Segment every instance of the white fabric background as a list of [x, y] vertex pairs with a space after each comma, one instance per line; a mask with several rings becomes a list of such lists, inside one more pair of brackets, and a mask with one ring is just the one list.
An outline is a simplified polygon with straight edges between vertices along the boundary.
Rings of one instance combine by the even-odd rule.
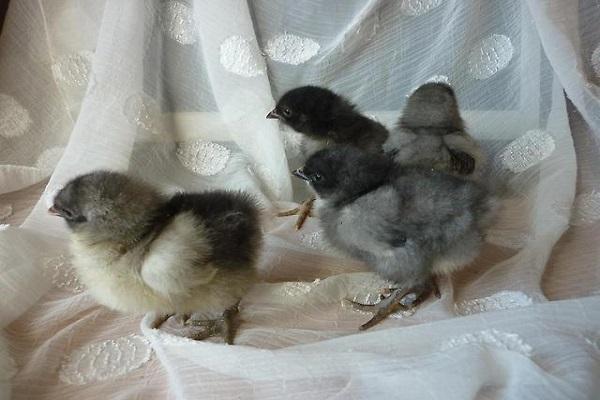
[[[21, 220], [10, 215], [21, 208], [18, 191], [49, 179], [46, 189], [22, 224], [0, 227], [0, 319], [8, 344], [0, 349], [0, 395], [11, 390], [15, 399], [120, 398], [278, 398], [553, 399], [593, 399], [600, 394], [600, 280], [597, 239], [600, 216], [599, 148], [600, 128], [600, 8], [595, 0], [464, 1], [440, 0], [296, 1], [106, 0], [11, 1], [0, 42], [0, 223]], [[356, 327], [369, 317], [347, 308], [342, 299], [355, 296], [368, 301], [383, 283], [358, 263], [339, 257], [323, 240], [314, 218], [302, 232], [294, 232], [292, 219], [274, 219], [272, 210], [302, 199], [307, 189], [290, 179], [289, 170], [297, 165], [297, 136], [264, 118], [282, 92], [305, 83], [327, 86], [348, 97], [366, 113], [391, 126], [397, 118], [410, 91], [427, 80], [449, 81], [455, 88], [470, 133], [483, 143], [490, 156], [490, 181], [502, 191], [504, 207], [481, 257], [470, 268], [442, 282], [442, 299], [426, 303], [413, 315], [400, 315], [363, 334]], [[260, 269], [266, 282], [257, 286], [242, 303], [243, 324], [235, 347], [177, 339], [152, 329], [153, 316], [122, 316], [98, 306], [78, 283], [68, 262], [65, 226], [45, 213], [52, 191], [74, 176], [99, 167], [125, 171], [153, 182], [166, 192], [230, 188], [252, 191], [264, 204], [267, 244]]]

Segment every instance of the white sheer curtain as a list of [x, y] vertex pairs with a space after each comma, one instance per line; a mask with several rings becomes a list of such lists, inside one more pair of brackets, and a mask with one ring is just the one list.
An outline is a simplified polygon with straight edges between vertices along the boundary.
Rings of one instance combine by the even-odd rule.
[[[600, 393], [600, 281], [598, 240], [600, 213], [600, 28], [600, 9], [595, 0], [543, 1], [370, 0], [366, 1], [112, 0], [12, 0], [0, 39], [0, 224], [0, 252], [0, 325], [7, 343], [0, 342], [0, 389], [18, 399], [111, 398], [293, 398], [538, 399], [592, 399]], [[357, 262], [341, 258], [324, 242], [315, 218], [299, 233], [290, 219], [275, 219], [271, 210], [303, 197], [306, 189], [289, 178], [289, 170], [297, 164], [297, 136], [264, 117], [277, 98], [289, 88], [306, 84], [324, 85], [350, 98], [361, 110], [391, 127], [411, 90], [430, 79], [453, 84], [470, 133], [486, 147], [490, 161], [489, 180], [502, 191], [503, 209], [497, 224], [490, 230], [485, 250], [474, 265], [442, 283], [442, 299], [425, 303], [414, 315], [398, 315], [370, 332], [358, 334], [357, 326], [369, 317], [348, 308], [342, 299], [354, 297], [370, 302], [383, 283]], [[98, 168], [126, 171], [154, 183], [166, 192], [232, 188], [250, 191], [264, 203], [267, 244], [261, 266], [264, 281], [241, 302], [243, 324], [235, 346], [178, 339], [151, 328], [154, 316], [122, 316], [98, 306], [78, 282], [69, 263], [64, 225], [46, 214], [48, 197], [71, 177]]]

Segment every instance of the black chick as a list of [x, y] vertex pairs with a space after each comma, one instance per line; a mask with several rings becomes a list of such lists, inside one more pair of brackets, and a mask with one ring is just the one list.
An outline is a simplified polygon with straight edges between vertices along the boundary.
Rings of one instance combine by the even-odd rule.
[[[303, 86], [288, 91], [281, 97], [276, 106], [266, 117], [279, 120], [303, 135], [300, 147], [305, 160], [317, 151], [324, 148], [335, 145], [353, 145], [368, 152], [377, 153], [382, 152], [382, 146], [388, 137], [388, 131], [383, 125], [363, 115], [357, 111], [355, 105], [343, 97], [325, 88], [313, 86]], [[297, 230], [301, 228], [305, 220], [310, 214], [315, 197], [310, 197], [299, 208], [279, 213], [278, 216], [299, 215], [296, 225]]]
[[404, 167], [394, 162], [391, 157], [369, 154], [348, 146], [324, 149], [311, 156], [303, 168], [293, 171], [295, 175], [307, 181], [318, 196], [317, 207], [324, 233], [329, 242], [352, 257], [363, 261], [383, 277], [402, 285], [377, 305], [356, 305], [374, 312], [375, 316], [360, 329], [366, 329], [385, 319], [391, 312], [416, 306], [437, 290], [433, 276], [439, 274], [448, 274], [461, 268], [472, 262], [480, 252], [485, 228], [489, 225], [496, 208], [496, 201], [485, 188], [471, 181], [454, 177], [448, 174], [418, 167]]

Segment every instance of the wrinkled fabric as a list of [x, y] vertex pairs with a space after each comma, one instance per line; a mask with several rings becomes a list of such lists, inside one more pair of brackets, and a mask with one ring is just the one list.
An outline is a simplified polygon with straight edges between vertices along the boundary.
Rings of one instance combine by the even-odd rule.
[[[313, 1], [91, 0], [11, 1], [0, 41], [0, 329], [0, 396], [18, 399], [108, 398], [113, 399], [280, 398], [547, 399], [595, 399], [600, 393], [600, 277], [598, 240], [600, 215], [600, 29], [600, 9], [593, 0], [473, 2], [430, 0], [317, 2]], [[276, 218], [274, 213], [306, 199], [306, 185], [290, 178], [289, 170], [300, 166], [298, 135], [264, 117], [287, 89], [306, 84], [324, 85], [349, 98], [362, 112], [392, 128], [412, 90], [427, 81], [449, 82], [455, 89], [468, 132], [482, 144], [488, 156], [488, 182], [500, 195], [502, 206], [497, 220], [486, 234], [486, 244], [478, 260], [460, 272], [440, 280], [442, 298], [432, 298], [416, 310], [397, 314], [367, 332], [357, 330], [370, 316], [350, 308], [347, 299], [375, 303], [379, 290], [392, 284], [370, 273], [366, 266], [344, 257], [327, 243], [315, 217], [300, 231], [294, 230], [294, 218]], [[121, 315], [96, 304], [78, 280], [69, 258], [66, 226], [45, 212], [54, 192], [74, 176], [96, 169], [120, 170], [149, 181], [165, 193], [223, 188], [249, 191], [264, 207], [265, 248], [259, 267], [263, 280], [240, 303], [242, 323], [234, 347], [213, 341], [195, 342], [154, 329], [157, 315]]]

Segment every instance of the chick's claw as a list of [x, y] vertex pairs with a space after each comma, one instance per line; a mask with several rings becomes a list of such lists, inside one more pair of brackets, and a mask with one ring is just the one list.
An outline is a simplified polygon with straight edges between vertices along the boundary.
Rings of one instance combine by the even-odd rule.
[[389, 296], [399, 288], [395, 288], [385, 287], [379, 290], [380, 299], [386, 298]]
[[407, 292], [406, 290], [398, 289], [384, 299], [368, 308], [363, 308], [361, 310], [373, 312], [374, 316], [367, 322], [359, 327], [359, 330], [365, 330], [379, 323], [384, 320], [390, 315], [400, 310], [406, 310], [410, 308], [401, 302], [401, 300]]
[[303, 202], [300, 206], [295, 208], [291, 210], [280, 212], [276, 216], [281, 217], [296, 215], [298, 216], [295, 226], [296, 230], [300, 230], [308, 217], [312, 216], [312, 210], [315, 199], [316, 198], [312, 197], [311, 198]]
[[239, 312], [237, 304], [226, 310], [221, 318], [213, 319], [203, 319], [194, 315], [190, 316], [178, 314], [169, 317], [160, 325], [160, 329], [176, 336], [186, 337], [195, 340], [203, 340], [212, 337], [221, 337], [228, 344], [233, 344], [237, 328], [237, 316]]
[[440, 295], [438, 287], [434, 280], [406, 289], [387, 289], [386, 292], [391, 291], [387, 297], [381, 292], [381, 302], [371, 305], [359, 303], [354, 301], [350, 301], [354, 308], [360, 311], [372, 312], [375, 315], [367, 322], [359, 327], [360, 330], [365, 330], [379, 323], [395, 312], [402, 310], [409, 310], [418, 306], [424, 301], [433, 293], [439, 298]]
[[355, 310], [365, 312], [374, 312], [376, 307], [379, 304], [365, 304], [361, 303], [351, 300], [347, 300], [352, 306]]
[[296, 207], [296, 208], [290, 210], [284, 211], [277, 213], [277, 217], [284, 217], [288, 216], [297, 215], [300, 211], [300, 207]]
[[432, 279], [424, 283], [417, 285], [407, 290], [406, 292], [399, 300], [402, 305], [409, 308], [413, 308], [418, 306], [426, 300], [433, 293], [437, 298], [441, 297], [439, 289], [434, 279]]
[[[195, 340], [202, 340], [212, 336], [215, 330], [214, 326], [208, 322], [204, 324], [200, 323], [190, 323], [189, 317], [180, 314], [176, 314], [168, 318], [160, 324], [160, 330], [167, 333], [174, 335], [174, 336], [185, 337]], [[217, 321], [211, 321], [213, 324]]]

